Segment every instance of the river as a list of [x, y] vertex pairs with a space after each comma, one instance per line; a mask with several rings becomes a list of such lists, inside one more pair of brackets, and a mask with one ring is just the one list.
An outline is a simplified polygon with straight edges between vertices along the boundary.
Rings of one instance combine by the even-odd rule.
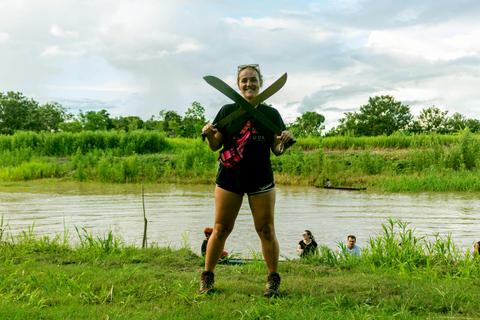
[[[320, 189], [312, 187], [293, 187], [279, 186], [277, 190], [277, 198], [275, 219], [276, 231], [282, 257], [296, 258], [296, 248], [305, 229], [311, 230], [318, 243], [336, 249], [339, 241], [346, 242], [347, 235], [354, 234], [360, 247], [365, 246], [369, 238], [380, 234], [388, 218], [410, 222], [409, 228], [415, 228], [417, 235], [433, 239], [433, 234], [438, 233], [443, 236], [451, 233], [455, 245], [463, 251], [479, 239], [477, 222], [480, 215], [480, 193], [467, 192], [387, 193]], [[117, 236], [121, 236], [126, 243], [141, 246], [143, 231], [143, 216], [142, 185], [105, 185], [89, 183], [55, 183], [57, 184], [0, 186], [0, 215], [4, 218], [4, 231], [14, 236], [34, 226], [33, 233], [40, 236], [62, 234], [67, 230], [72, 240], [78, 239], [75, 228], [84, 229], [96, 236], [104, 236], [111, 230]], [[197, 185], [156, 185], [145, 187], [145, 209], [148, 222], [148, 243], [179, 248], [187, 244], [199, 254], [205, 227], [213, 226], [214, 210], [213, 186]], [[225, 250], [249, 258], [252, 252], [261, 252], [260, 242], [255, 232], [246, 197], [233, 231], [226, 243]]]

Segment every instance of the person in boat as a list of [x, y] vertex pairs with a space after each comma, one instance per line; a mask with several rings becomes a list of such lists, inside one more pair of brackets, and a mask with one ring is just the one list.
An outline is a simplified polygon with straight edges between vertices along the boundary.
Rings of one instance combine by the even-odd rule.
[[359, 258], [361, 257], [361, 251], [360, 247], [356, 244], [356, 237], [353, 235], [349, 235], [347, 238], [347, 244], [340, 253], [340, 254], [336, 260], [340, 260], [345, 254], [349, 254], [355, 256]]
[[305, 230], [302, 234], [303, 240], [300, 241], [297, 247], [297, 252], [299, 252], [301, 258], [309, 257], [318, 255], [318, 245], [315, 240], [315, 238], [312, 234], [310, 230]]
[[[253, 117], [246, 113], [219, 130], [212, 124], [208, 124], [203, 127], [202, 133], [206, 136], [209, 148], [213, 151], [217, 151], [223, 146], [229, 146], [231, 141], [242, 138], [249, 133], [243, 152], [243, 158], [233, 166], [229, 167], [220, 158], [216, 176], [215, 201], [215, 220], [212, 235], [208, 243], [204, 271], [201, 276], [200, 294], [214, 289], [214, 270], [221, 254], [226, 240], [232, 231], [243, 200], [244, 194], [247, 194], [249, 204], [252, 214], [256, 231], [261, 240], [262, 250], [268, 272], [266, 288], [264, 292], [264, 296], [275, 296], [279, 295], [280, 277], [278, 273], [279, 248], [274, 225], [275, 187], [270, 159], [270, 150], [278, 157], [283, 154], [287, 147], [286, 143], [294, 137], [291, 132], [285, 130], [285, 125], [282, 118], [277, 110], [265, 104], [259, 104], [254, 106], [275, 124], [283, 130], [280, 136], [272, 132], [259, 121], [255, 121]], [[255, 65], [242, 65], [238, 67], [237, 78], [237, 85], [242, 95], [248, 102], [252, 102], [259, 92], [263, 82], [259, 66]], [[236, 104], [230, 104], [222, 107], [213, 122], [216, 123], [240, 107]]]
[[474, 253], [473, 251], [474, 257], [476, 256], [480, 256], [480, 241], [479, 241], [475, 243], [474, 246]]

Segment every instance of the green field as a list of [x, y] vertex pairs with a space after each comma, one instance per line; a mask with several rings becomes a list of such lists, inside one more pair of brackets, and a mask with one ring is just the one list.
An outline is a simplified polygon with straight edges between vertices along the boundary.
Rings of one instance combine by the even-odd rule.
[[[474, 135], [467, 130], [458, 135], [406, 135], [398, 133], [390, 136], [364, 137], [334, 137], [302, 138], [281, 157], [271, 157], [277, 185], [323, 185], [328, 177], [334, 186], [364, 186], [372, 190], [392, 192], [409, 191], [480, 191], [480, 135]], [[164, 133], [138, 130], [129, 133], [110, 131], [102, 131], [74, 133], [43, 133], [21, 132], [11, 136], [0, 135], [0, 182], [5, 183], [43, 179], [53, 179], [107, 183], [167, 183], [190, 184], [213, 184], [217, 165], [218, 153], [210, 151], [202, 139], [167, 138]]]

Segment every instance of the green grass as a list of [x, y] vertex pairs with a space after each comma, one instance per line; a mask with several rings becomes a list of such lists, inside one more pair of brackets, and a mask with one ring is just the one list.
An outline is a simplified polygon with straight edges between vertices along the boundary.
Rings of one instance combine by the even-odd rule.
[[[426, 319], [473, 319], [479, 317], [478, 302], [480, 297], [479, 260], [471, 258], [471, 252], [459, 252], [448, 236], [437, 236], [435, 241], [427, 242], [401, 221], [389, 220], [383, 227], [385, 232], [379, 237], [371, 238], [360, 259], [352, 258], [337, 261], [334, 250], [322, 246], [318, 258], [290, 260], [279, 264], [282, 280], [280, 297], [269, 299], [262, 296], [266, 280], [266, 266], [260, 261], [241, 266], [219, 265], [215, 271], [215, 293], [201, 296], [197, 292], [204, 260], [186, 247], [176, 249], [153, 247], [142, 249], [128, 245], [111, 233], [102, 237], [94, 236], [82, 229], [77, 229], [77, 235], [59, 234], [54, 237], [35, 237], [33, 226], [16, 237], [3, 233], [0, 237], [0, 318], [5, 319], [292, 319]], [[2, 230], [9, 229], [1, 220]], [[396, 244], [401, 241], [403, 246], [400, 250]]]

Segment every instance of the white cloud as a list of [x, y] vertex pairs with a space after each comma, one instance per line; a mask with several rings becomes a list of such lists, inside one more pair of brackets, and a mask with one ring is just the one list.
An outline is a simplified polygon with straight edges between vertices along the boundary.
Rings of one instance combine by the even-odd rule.
[[53, 24], [50, 30], [50, 33], [55, 36], [58, 37], [63, 37], [67, 38], [78, 37], [78, 33], [73, 31], [65, 31], [61, 29], [61, 28], [54, 24]]
[[116, 82], [112, 82], [101, 85], [83, 87], [81, 86], [67, 86], [49, 85], [45, 86], [50, 89], [61, 90], [85, 91], [97, 91], [112, 92], [133, 93], [137, 92], [139, 88], [125, 86], [120, 83]]
[[9, 37], [7, 33], [4, 33], [0, 32], [0, 43], [7, 41], [7, 40]]
[[69, 56], [78, 56], [86, 54], [86, 50], [73, 51], [69, 51], [61, 50], [58, 45], [53, 45], [55, 46], [50, 46], [45, 49], [42, 53], [42, 56], [60, 56], [64, 55]]
[[368, 40], [366, 46], [412, 56], [418, 56], [433, 61], [440, 59], [446, 60], [450, 60], [465, 56], [479, 54], [480, 40], [478, 36], [480, 29], [480, 24], [475, 25], [471, 25], [467, 28], [463, 25], [456, 25], [449, 24], [428, 28], [423, 28], [419, 26], [402, 29], [373, 31]]
[[179, 54], [187, 52], [197, 52], [202, 50], [202, 46], [193, 42], [185, 42], [178, 45], [176, 50], [175, 53]]

